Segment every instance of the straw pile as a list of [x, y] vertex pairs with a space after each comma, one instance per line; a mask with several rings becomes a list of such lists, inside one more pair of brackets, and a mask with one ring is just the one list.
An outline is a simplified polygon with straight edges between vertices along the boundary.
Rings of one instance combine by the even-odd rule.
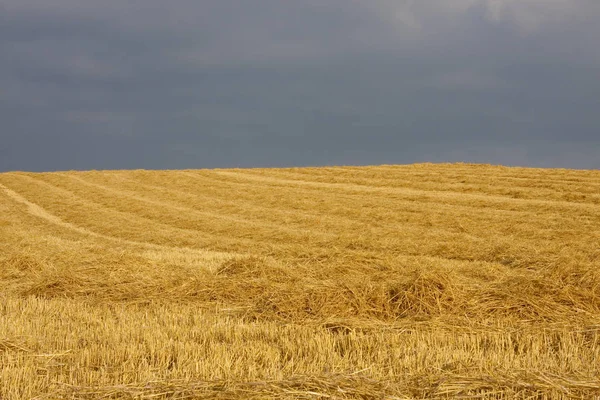
[[45, 398], [56, 399], [330, 398], [395, 399], [428, 398], [600, 398], [600, 172], [514, 168], [461, 164], [421, 164], [404, 166], [175, 171], [108, 171], [0, 174], [0, 399]]

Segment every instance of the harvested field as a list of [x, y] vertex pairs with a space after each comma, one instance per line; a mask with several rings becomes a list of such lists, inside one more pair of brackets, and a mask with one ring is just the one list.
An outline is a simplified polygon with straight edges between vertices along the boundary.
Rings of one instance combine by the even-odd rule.
[[466, 164], [420, 164], [400, 166], [162, 171], [100, 171], [48, 173], [0, 173], [0, 399], [192, 399], [200, 398], [347, 399], [480, 398], [509, 399], [600, 398], [600, 171], [516, 168]]

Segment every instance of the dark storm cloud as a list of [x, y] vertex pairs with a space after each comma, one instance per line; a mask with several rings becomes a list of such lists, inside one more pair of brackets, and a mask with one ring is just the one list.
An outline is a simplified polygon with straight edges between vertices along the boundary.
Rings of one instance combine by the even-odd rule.
[[600, 52], [593, 39], [600, 36], [600, 28], [594, 22], [600, 15], [596, 1], [533, 0], [490, 2], [475, 0], [416, 2], [339, 0], [284, 2], [277, 0], [137, 1], [5, 0], [0, 12], [0, 140], [0, 170], [25, 170], [207, 167], [401, 163], [421, 161], [467, 161], [557, 167], [600, 168]]

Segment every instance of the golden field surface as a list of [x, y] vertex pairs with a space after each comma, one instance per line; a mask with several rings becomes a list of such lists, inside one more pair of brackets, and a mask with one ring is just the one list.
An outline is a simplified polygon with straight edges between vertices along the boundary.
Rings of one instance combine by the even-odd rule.
[[303, 399], [524, 398], [600, 398], [600, 171], [516, 168], [465, 164], [421, 164], [400, 166], [160, 171], [103, 171], [48, 173], [0, 173], [0, 399], [185, 399], [208, 398]]

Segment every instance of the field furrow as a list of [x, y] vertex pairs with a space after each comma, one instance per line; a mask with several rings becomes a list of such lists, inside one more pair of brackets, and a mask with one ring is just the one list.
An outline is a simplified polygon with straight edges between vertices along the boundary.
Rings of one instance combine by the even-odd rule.
[[239, 177], [250, 180], [277, 183], [285, 185], [311, 186], [317, 188], [322, 188], [344, 190], [352, 192], [369, 192], [374, 194], [387, 193], [395, 193], [413, 197], [422, 196], [421, 200], [442, 201], [450, 203], [460, 201], [474, 203], [486, 202], [491, 206], [496, 207], [504, 204], [508, 204], [522, 208], [530, 206], [547, 206], [569, 208], [580, 207], [600, 212], [600, 206], [595, 203], [596, 195], [591, 203], [583, 203], [566, 200], [544, 200], [510, 197], [495, 195], [485, 195], [474, 193], [460, 193], [451, 191], [435, 190], [425, 190], [406, 187], [389, 187], [377, 185], [364, 185], [347, 182], [321, 182], [309, 179], [300, 179], [295, 175], [282, 171], [275, 172], [267, 171], [266, 173], [259, 170], [247, 170], [243, 171], [235, 170], [233, 171], [215, 171], [220, 174]]
[[59, 217], [50, 213], [45, 209], [27, 199], [16, 192], [0, 184], [0, 188], [13, 200], [26, 206], [29, 214], [33, 216], [41, 219], [49, 223], [69, 230], [87, 236], [104, 239], [110, 241], [115, 241], [121, 244], [140, 246], [151, 249], [164, 251], [175, 250], [182, 252], [187, 252], [204, 255], [208, 257], [227, 257], [234, 254], [181, 247], [163, 246], [150, 243], [146, 241], [134, 241], [120, 238], [99, 233], [63, 220]]
[[445, 191], [461, 193], [482, 193], [512, 198], [565, 200], [596, 204], [600, 204], [600, 183], [585, 183], [575, 182], [569, 185], [569, 181], [557, 182], [551, 179], [533, 179], [492, 177], [481, 177], [465, 174], [440, 174], [415, 177], [407, 174], [399, 174], [388, 171], [372, 170], [358, 167], [351, 170], [343, 168], [320, 169], [314, 172], [303, 169], [292, 169], [279, 171], [278, 174], [295, 179], [308, 179], [319, 182], [350, 183], [365, 186], [382, 187], [409, 188], [433, 191]]
[[177, 210], [181, 212], [206, 216], [217, 220], [221, 219], [243, 224], [249, 224], [255, 227], [260, 226], [266, 229], [272, 229], [290, 232], [297, 232], [317, 234], [314, 229], [315, 222], [324, 216], [316, 214], [307, 214], [307, 221], [302, 221], [301, 217], [295, 211], [276, 209], [265, 205], [253, 204], [237, 196], [233, 198], [229, 197], [226, 191], [222, 197], [205, 186], [200, 193], [192, 191], [186, 192], [181, 190], [182, 183], [177, 181], [173, 184], [169, 184], [174, 180], [165, 181], [161, 184], [150, 185], [120, 177], [114, 181], [98, 183], [95, 179], [84, 178], [80, 176], [68, 175], [69, 178], [122, 197], [127, 197], [158, 206]]

